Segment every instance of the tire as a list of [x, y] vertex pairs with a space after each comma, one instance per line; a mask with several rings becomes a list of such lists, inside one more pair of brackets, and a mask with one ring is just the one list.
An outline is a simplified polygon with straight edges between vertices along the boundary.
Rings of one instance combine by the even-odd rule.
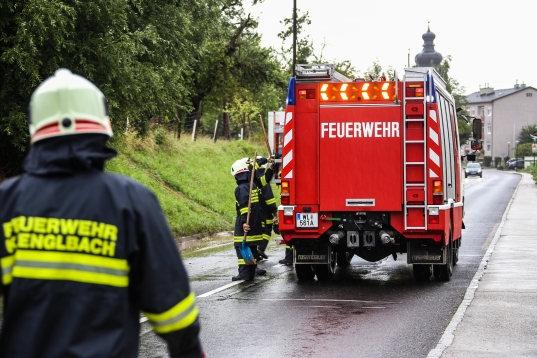
[[449, 242], [447, 246], [446, 260], [446, 264], [440, 265], [433, 265], [433, 270], [435, 279], [442, 281], [446, 281], [444, 282], [450, 281], [453, 271], [453, 242], [451, 238], [451, 229], [450, 232], [450, 237]]
[[469, 177], [467, 176], [469, 175], [465, 174], [465, 178]]
[[480, 174], [480, 178], [482, 178], [482, 174]]
[[430, 278], [432, 274], [432, 265], [420, 264], [414, 264], [413, 267], [413, 271], [414, 277], [417, 282], [425, 282], [430, 281]]
[[312, 265], [302, 264], [295, 264], [295, 272], [298, 279], [302, 281], [311, 281], [313, 280], [315, 276], [315, 272], [313, 270]]
[[333, 279], [335, 272], [337, 260], [337, 252], [330, 250], [330, 264], [320, 264], [312, 265], [314, 271], [319, 281], [328, 281]]
[[453, 248], [452, 262], [453, 266], [457, 265], [457, 264], [459, 257], [459, 248]]
[[337, 264], [337, 266], [344, 267], [349, 266], [352, 259], [354, 255], [355, 254], [347, 251], [339, 251], [337, 254], [337, 260], [336, 258]]

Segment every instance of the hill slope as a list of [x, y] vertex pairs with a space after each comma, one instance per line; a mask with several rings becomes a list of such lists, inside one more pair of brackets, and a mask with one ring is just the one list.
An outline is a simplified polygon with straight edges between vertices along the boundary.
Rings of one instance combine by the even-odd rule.
[[118, 156], [107, 163], [106, 170], [131, 177], [151, 189], [159, 199], [175, 237], [196, 234], [211, 234], [216, 232], [233, 230], [235, 215], [235, 203], [234, 192], [236, 185], [234, 178], [230, 173], [230, 167], [235, 160], [245, 157], [253, 157], [256, 151], [261, 155], [267, 155], [262, 143], [243, 141], [218, 141], [214, 143], [209, 138], [198, 138], [194, 143], [189, 136], [176, 140], [172, 135], [162, 131], [156, 131], [150, 137], [142, 139], [130, 133], [112, 144], [118, 152]]

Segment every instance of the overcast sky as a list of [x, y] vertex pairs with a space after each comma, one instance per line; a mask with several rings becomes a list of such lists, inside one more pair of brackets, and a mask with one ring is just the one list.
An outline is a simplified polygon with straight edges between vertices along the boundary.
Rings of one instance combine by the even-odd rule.
[[[534, 37], [537, 32], [537, 13], [531, 0], [488, 1], [480, 0], [424, 1], [404, 0], [379, 0], [375, 1], [345, 0], [297, 0], [297, 8], [303, 13], [308, 11], [312, 22], [303, 33], [312, 39], [318, 56], [322, 42], [328, 44], [323, 53], [324, 58], [350, 61], [363, 73], [377, 59], [384, 69], [391, 66], [400, 72], [407, 66], [409, 48], [411, 67], [415, 62], [414, 57], [424, 49], [422, 35], [427, 31], [428, 21], [435, 36], [435, 50], [444, 56], [451, 55], [452, 59], [450, 75], [465, 87], [467, 94], [477, 91], [487, 84], [496, 89], [512, 88], [516, 82], [537, 87], [537, 42]], [[279, 21], [292, 16], [293, 0], [265, 0], [264, 4], [248, 7], [249, 12], [259, 20], [259, 30], [263, 38], [262, 44], [280, 49], [281, 41], [276, 34], [285, 28]]]

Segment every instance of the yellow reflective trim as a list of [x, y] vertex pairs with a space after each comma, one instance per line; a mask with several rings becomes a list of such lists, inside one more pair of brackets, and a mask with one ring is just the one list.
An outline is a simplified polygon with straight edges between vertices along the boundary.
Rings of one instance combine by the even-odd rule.
[[[246, 241], [247, 242], [249, 242], [261, 240], [263, 239], [262, 235], [255, 235], [251, 236], [247, 236]], [[234, 242], [242, 242], [244, 238], [244, 236], [234, 236]]]
[[264, 186], [268, 183], [267, 182], [265, 176], [262, 176], [260, 179], [260, 181], [263, 187]]
[[243, 259], [238, 259], [238, 264], [241, 265], [245, 265], [245, 260]]
[[263, 240], [270, 241], [270, 236], [266, 234], [263, 234]]
[[101, 273], [96, 273], [70, 269], [42, 268], [23, 267], [15, 266], [13, 270], [13, 277], [31, 279], [56, 280], [66, 280], [86, 283], [108, 285], [118, 287], [127, 287], [129, 281], [127, 276], [119, 276]]
[[24, 260], [42, 262], [67, 263], [86, 265], [94, 266], [112, 269], [129, 271], [129, 267], [128, 262], [124, 259], [120, 259], [84, 254], [65, 252], [37, 251], [39, 250], [18, 250], [16, 253], [16, 260]]
[[276, 202], [275, 198], [270, 199], [266, 200], [266, 204], [270, 205], [271, 204], [275, 204]]
[[31, 279], [56, 280], [67, 280], [87, 283], [107, 285], [119, 287], [127, 287], [129, 280], [128, 278], [129, 266], [126, 260], [92, 255], [67, 252], [57, 252], [30, 250], [18, 250], [15, 255], [16, 261], [12, 273], [13, 277]]
[[0, 259], [0, 264], [2, 275], [2, 282], [5, 286], [6, 285], [10, 284], [12, 281], [12, 269], [15, 262], [15, 255], [11, 255]]
[[186, 298], [170, 309], [160, 314], [150, 313], [144, 313], [149, 320], [155, 331], [162, 334], [185, 328], [192, 324], [198, 318], [198, 309], [195, 304], [195, 295], [191, 292]]
[[244, 214], [248, 213], [248, 209], [247, 207], [245, 208], [241, 208], [240, 210], [240, 214]]
[[269, 225], [274, 223], [274, 220], [272, 219], [267, 219], [266, 222], [266, 224], [270, 224]]

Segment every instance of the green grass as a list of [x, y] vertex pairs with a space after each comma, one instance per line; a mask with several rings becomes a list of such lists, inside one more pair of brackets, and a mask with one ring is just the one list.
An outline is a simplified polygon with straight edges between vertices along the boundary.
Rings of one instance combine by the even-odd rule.
[[256, 151], [261, 155], [267, 155], [262, 142], [234, 141], [218, 141], [214, 144], [210, 138], [198, 138], [194, 143], [189, 136], [177, 140], [170, 134], [157, 138], [160, 144], [156, 144], [155, 135], [144, 139], [129, 134], [117, 140], [112, 144], [118, 151], [118, 156], [107, 163], [106, 170], [128, 176], [145, 185], [155, 193], [159, 200], [174, 234], [178, 236], [190, 235], [199, 233], [210, 234], [221, 231], [233, 230], [235, 215], [235, 203], [234, 192], [236, 185], [234, 178], [230, 173], [230, 167], [235, 160], [245, 157], [253, 157]]
[[531, 165], [522, 171], [528, 173], [532, 175], [534, 181], [537, 183], [537, 166]]

